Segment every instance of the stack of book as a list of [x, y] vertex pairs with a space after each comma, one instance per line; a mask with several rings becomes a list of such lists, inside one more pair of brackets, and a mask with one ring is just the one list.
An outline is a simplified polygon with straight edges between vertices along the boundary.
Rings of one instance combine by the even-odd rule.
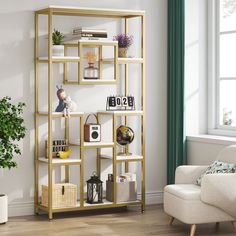
[[63, 42], [73, 41], [84, 40], [106, 40], [108, 36], [107, 31], [106, 29], [86, 28], [81, 27], [77, 27], [72, 30], [72, 34], [66, 34], [64, 40], [63, 38]]
[[107, 37], [107, 30], [105, 29], [98, 29], [77, 27], [78, 28], [74, 28], [72, 32], [73, 35], [77, 35], [78, 36], [82, 39], [93, 39], [97, 40], [102, 39], [106, 39]]

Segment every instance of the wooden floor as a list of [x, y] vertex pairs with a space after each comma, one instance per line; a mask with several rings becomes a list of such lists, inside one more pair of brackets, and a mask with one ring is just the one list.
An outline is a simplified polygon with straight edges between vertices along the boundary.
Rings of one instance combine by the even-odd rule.
[[[62, 214], [57, 214], [52, 222], [48, 220], [46, 215], [34, 216], [30, 216], [10, 218], [9, 222], [4, 225], [0, 225], [0, 236], [52, 236], [109, 236], [143, 236], [147, 235], [152, 236], [156, 235], [167, 236], [182, 236], [189, 235], [189, 226], [183, 224], [175, 221], [173, 226], [168, 226], [169, 217], [164, 213], [161, 205], [148, 206], [144, 214], [141, 213], [138, 207], [105, 210], [81, 212]], [[233, 229], [230, 223], [221, 223], [219, 229], [216, 229], [214, 224], [200, 225], [197, 229], [196, 235], [207, 236], [215, 235], [219, 236], [228, 235], [236, 235], [236, 233]]]

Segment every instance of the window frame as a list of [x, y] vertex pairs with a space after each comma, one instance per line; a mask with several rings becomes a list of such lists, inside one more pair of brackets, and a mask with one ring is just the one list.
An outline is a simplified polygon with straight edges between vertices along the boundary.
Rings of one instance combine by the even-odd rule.
[[232, 126], [220, 125], [220, 82], [221, 80], [219, 72], [220, 72], [219, 62], [220, 58], [220, 45], [219, 41], [220, 37], [220, 0], [209, 0], [208, 3], [208, 79], [209, 77], [208, 84], [208, 134], [217, 135], [232, 136], [236, 136], [236, 126]]

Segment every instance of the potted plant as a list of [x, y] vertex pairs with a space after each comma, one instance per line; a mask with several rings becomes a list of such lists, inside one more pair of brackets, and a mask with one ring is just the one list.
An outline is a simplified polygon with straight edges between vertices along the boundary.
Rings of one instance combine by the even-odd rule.
[[114, 41], [118, 41], [118, 56], [121, 57], [125, 57], [126, 59], [127, 55], [127, 52], [129, 48], [133, 43], [133, 36], [131, 35], [123, 34], [119, 34], [113, 37], [113, 39]]
[[53, 45], [52, 54], [53, 56], [62, 57], [64, 56], [64, 45], [62, 45], [62, 41], [65, 37], [64, 33], [63, 35], [59, 30], [54, 29], [53, 33], [52, 34]]
[[[19, 103], [16, 105], [12, 105], [10, 97], [5, 97], [0, 100], [0, 123], [1, 121], [0, 128], [0, 168], [8, 168], [10, 169], [18, 166], [14, 159], [14, 155], [21, 155], [21, 150], [16, 142], [24, 138], [26, 133], [26, 129], [24, 125], [24, 121], [22, 117], [23, 109], [25, 105], [24, 103]], [[8, 218], [8, 210], [7, 212], [8, 207], [7, 194], [0, 194], [0, 224], [7, 222]]]

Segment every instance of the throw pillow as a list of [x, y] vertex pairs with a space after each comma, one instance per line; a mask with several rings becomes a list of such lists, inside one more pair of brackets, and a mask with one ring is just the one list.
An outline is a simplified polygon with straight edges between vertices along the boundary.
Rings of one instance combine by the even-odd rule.
[[206, 170], [197, 180], [197, 185], [201, 186], [201, 182], [203, 177], [207, 174], [224, 173], [236, 173], [236, 164], [228, 163], [227, 163], [220, 161], [217, 160], [213, 162]]

